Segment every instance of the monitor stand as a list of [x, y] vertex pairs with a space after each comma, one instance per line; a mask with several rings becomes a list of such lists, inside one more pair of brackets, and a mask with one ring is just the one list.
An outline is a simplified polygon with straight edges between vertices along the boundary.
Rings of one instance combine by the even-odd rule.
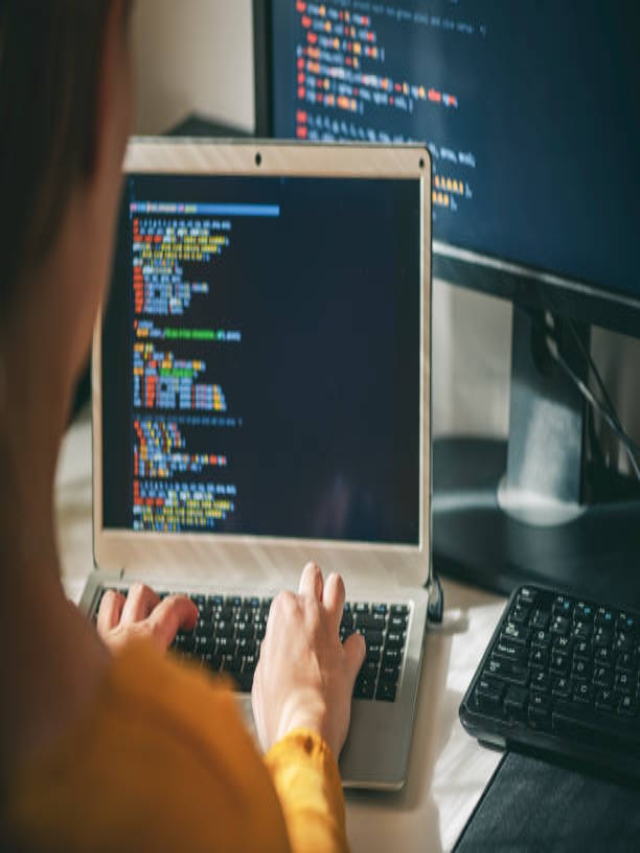
[[[577, 389], [550, 356], [544, 342], [544, 323], [562, 338], [562, 350], [574, 371], [584, 379], [585, 369], [574, 338], [566, 334], [562, 321], [542, 313], [538, 321], [514, 307], [509, 441], [468, 438], [437, 439], [433, 446], [433, 567], [439, 573], [505, 594], [521, 583], [539, 583], [628, 607], [640, 607], [640, 490], [627, 479], [605, 474], [588, 451], [585, 404]], [[589, 328], [581, 326], [578, 332], [588, 346]]]

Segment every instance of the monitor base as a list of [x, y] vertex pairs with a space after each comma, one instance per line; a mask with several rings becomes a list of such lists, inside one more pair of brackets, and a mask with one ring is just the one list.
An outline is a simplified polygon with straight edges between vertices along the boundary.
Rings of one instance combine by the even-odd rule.
[[433, 457], [433, 557], [435, 570], [440, 574], [494, 591], [509, 593], [517, 584], [532, 582], [565, 589], [576, 594], [628, 607], [640, 607], [640, 500], [601, 502], [589, 505], [571, 521], [543, 526], [524, 523], [502, 509], [498, 499], [499, 487], [507, 465], [507, 446], [505, 442], [488, 439], [447, 438], [434, 441]]

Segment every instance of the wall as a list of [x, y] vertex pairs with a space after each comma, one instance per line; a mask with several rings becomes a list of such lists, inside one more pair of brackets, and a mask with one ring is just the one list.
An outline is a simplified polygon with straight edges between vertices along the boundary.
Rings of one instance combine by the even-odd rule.
[[[251, 0], [137, 0], [133, 32], [137, 54], [138, 96], [136, 127], [137, 133], [157, 133], [167, 129], [193, 110], [251, 131], [254, 116]], [[439, 281], [434, 284], [433, 366], [434, 370], [434, 432], [506, 435], [508, 424], [508, 388], [511, 323], [510, 304], [456, 288]], [[596, 330], [593, 351], [606, 376], [623, 422], [640, 444], [640, 395], [636, 391], [640, 366], [640, 343]], [[604, 439], [614, 455], [618, 450], [608, 435]]]
[[143, 134], [162, 132], [175, 124], [189, 112], [200, 112], [249, 130], [253, 129], [254, 116], [252, 46], [252, 0], [137, 0], [134, 22], [134, 37], [137, 60], [137, 103], [136, 132]]

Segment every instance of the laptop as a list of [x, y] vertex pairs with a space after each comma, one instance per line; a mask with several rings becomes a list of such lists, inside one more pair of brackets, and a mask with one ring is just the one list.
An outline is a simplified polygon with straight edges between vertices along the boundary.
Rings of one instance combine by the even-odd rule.
[[[228, 605], [260, 609], [281, 589], [297, 587], [302, 567], [312, 559], [327, 573], [341, 572], [348, 593], [342, 635], [361, 626], [368, 644], [368, 672], [359, 676], [348, 739], [339, 762], [346, 787], [400, 789], [406, 778], [431, 583], [430, 536], [431, 467], [430, 328], [431, 284], [431, 168], [428, 150], [418, 146], [330, 146], [274, 142], [134, 139], [128, 147], [111, 290], [95, 330], [92, 361], [93, 437], [93, 541], [95, 565], [80, 605], [93, 618], [103, 590], [142, 581], [161, 591], [190, 594], [213, 617]], [[250, 716], [250, 692], [239, 692], [238, 700]], [[390, 686], [383, 682], [395, 663], [396, 681]], [[208, 642], [209, 660], [216, 658], [217, 640]], [[248, 668], [253, 657], [237, 658], [239, 668]]]

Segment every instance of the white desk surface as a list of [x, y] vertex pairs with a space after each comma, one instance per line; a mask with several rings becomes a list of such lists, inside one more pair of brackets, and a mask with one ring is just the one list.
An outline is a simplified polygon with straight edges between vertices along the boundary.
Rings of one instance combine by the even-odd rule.
[[[445, 599], [445, 615], [442, 627], [428, 634], [414, 729], [408, 781], [400, 794], [347, 793], [347, 816], [348, 834], [353, 851], [422, 851], [432, 853], [451, 850], [498, 762], [500, 755], [481, 747], [465, 733], [458, 719], [458, 707], [503, 609], [505, 599], [445, 580], [443, 584]], [[66, 434], [59, 461], [56, 488], [58, 532], [64, 583], [70, 598], [78, 600], [88, 574], [93, 567], [91, 534], [91, 440], [89, 415], [85, 411]]]

